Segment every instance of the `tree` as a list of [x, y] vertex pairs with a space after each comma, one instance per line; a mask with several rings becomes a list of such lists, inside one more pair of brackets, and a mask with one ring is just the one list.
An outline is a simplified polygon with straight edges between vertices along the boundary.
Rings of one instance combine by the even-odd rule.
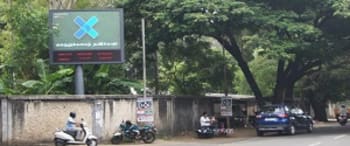
[[[224, 65], [227, 65], [227, 80], [231, 82], [235, 68], [235, 63], [229, 58], [223, 58], [222, 53], [222, 49], [215, 48], [204, 38], [197, 36], [186, 36], [182, 39], [178, 39], [172, 43], [160, 45], [159, 50], [160, 57], [159, 62], [160, 79], [161, 89], [170, 91], [170, 93], [180, 95], [203, 95], [207, 92], [224, 92]], [[228, 90], [232, 89], [232, 83], [228, 81]]]
[[[273, 60], [274, 59], [269, 59], [266, 57], [260, 56], [256, 56], [256, 58], [249, 62], [249, 65], [252, 72], [261, 90], [263, 95], [268, 96], [272, 96], [274, 92], [272, 92], [276, 83], [274, 82], [276, 75], [277, 61]], [[248, 84], [245, 79], [244, 75], [243, 74], [240, 70], [237, 70], [235, 74], [236, 74], [234, 82], [238, 85], [234, 87], [239, 94], [252, 94], [252, 92]]]
[[306, 76], [303, 78], [298, 86], [302, 89], [302, 95], [308, 98], [309, 102], [315, 112], [315, 119], [322, 121], [326, 121], [328, 120], [325, 108], [330, 100], [332, 102], [337, 102], [347, 100], [349, 100], [350, 94], [350, 88], [349, 84], [350, 79], [348, 75], [349, 73], [349, 52], [336, 57], [333, 61], [323, 65], [320, 71], [316, 73]]
[[2, 75], [2, 80], [5, 87], [10, 89], [15, 92], [18, 86], [21, 81], [31, 79], [38, 78], [37, 73], [33, 68], [35, 68], [36, 60], [40, 58], [48, 58], [48, 52], [47, 45], [48, 39], [47, 16], [47, 9], [39, 6], [40, 5], [31, 5], [22, 1], [14, 1], [10, 4], [12, 5], [8, 4], [3, 6], [2, 21], [6, 23], [6, 27], [1, 33], [1, 44], [3, 44], [3, 47], [0, 51], [0, 61], [2, 65], [1, 69]]
[[146, 9], [152, 13], [147, 16], [150, 17], [155, 21], [162, 25], [161, 26], [168, 29], [174, 36], [182, 36], [195, 34], [208, 36], [215, 39], [236, 59], [255, 95], [259, 104], [263, 104], [262, 95], [258, 86], [251, 72], [247, 63], [243, 57], [236, 37], [251, 24], [249, 23], [250, 19], [254, 12], [246, 3], [239, 1], [228, 1], [214, 0], [210, 1], [196, 0], [184, 0], [180, 1], [168, 0], [163, 1], [155, 0], [149, 0]]

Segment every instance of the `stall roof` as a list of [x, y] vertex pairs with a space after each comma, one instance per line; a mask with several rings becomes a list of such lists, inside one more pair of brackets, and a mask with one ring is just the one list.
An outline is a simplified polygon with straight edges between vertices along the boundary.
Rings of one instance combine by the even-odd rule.
[[[235, 100], [255, 100], [255, 96], [251, 95], [246, 95], [232, 94], [228, 94], [227, 97], [230, 97]], [[225, 96], [225, 94], [223, 93], [206, 93], [205, 96], [210, 97], [215, 97], [220, 98]]]

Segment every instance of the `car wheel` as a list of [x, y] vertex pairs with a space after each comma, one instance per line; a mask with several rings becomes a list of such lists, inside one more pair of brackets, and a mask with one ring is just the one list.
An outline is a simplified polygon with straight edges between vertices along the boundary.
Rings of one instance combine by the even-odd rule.
[[262, 131], [257, 130], [257, 136], [263, 136], [264, 134], [264, 132]]
[[294, 135], [296, 133], [296, 129], [294, 125], [291, 125], [289, 128], [289, 132], [288, 132], [290, 135]]
[[307, 128], [307, 132], [310, 133], [313, 131], [313, 124], [311, 123], [309, 123]]

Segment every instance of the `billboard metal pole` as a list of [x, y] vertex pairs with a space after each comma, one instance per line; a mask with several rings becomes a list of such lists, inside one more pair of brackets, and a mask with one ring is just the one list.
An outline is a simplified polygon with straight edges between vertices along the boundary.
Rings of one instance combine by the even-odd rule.
[[143, 56], [143, 73], [144, 87], [144, 91], [143, 96], [145, 99], [146, 95], [146, 55], [145, 40], [145, 20], [146, 19], [142, 18], [142, 40]]
[[78, 95], [84, 95], [84, 87], [83, 72], [82, 65], [76, 65], [75, 72], [75, 94]]

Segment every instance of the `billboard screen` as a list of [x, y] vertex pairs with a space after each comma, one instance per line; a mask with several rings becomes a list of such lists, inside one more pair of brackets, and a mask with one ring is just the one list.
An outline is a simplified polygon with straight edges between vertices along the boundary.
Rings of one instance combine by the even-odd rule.
[[123, 14], [123, 9], [114, 9], [112, 10], [49, 10], [49, 19], [51, 34], [49, 46], [50, 50], [50, 59], [52, 64], [91, 64], [114, 63], [119, 63], [124, 62], [124, 37]]

